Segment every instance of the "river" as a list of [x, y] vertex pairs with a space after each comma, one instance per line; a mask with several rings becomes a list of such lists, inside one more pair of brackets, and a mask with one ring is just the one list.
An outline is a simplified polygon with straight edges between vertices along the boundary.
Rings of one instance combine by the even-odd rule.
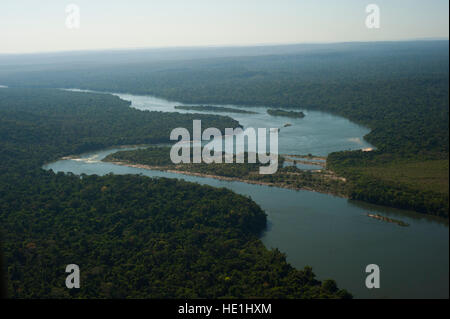
[[[100, 161], [104, 157], [118, 149], [109, 149], [82, 155], [77, 159], [66, 159], [47, 164], [45, 168], [55, 171], [102, 175], [112, 172], [116, 174], [141, 174], [153, 177], [181, 178], [185, 180], [218, 187], [225, 187], [243, 195], [249, 196], [268, 213], [268, 227], [261, 239], [268, 248], [277, 248], [287, 254], [288, 261], [299, 269], [307, 265], [312, 266], [319, 279], [334, 278], [339, 286], [348, 290], [357, 298], [449, 298], [449, 237], [447, 220], [411, 212], [351, 201], [330, 195], [306, 191], [300, 191], [163, 172], [122, 166]], [[237, 120], [245, 127], [282, 127], [287, 121], [293, 125], [280, 131], [279, 145], [280, 153], [326, 155], [333, 151], [373, 147], [362, 139], [369, 130], [340, 117], [321, 112], [305, 111], [306, 117], [301, 120], [267, 116], [265, 107], [247, 108], [259, 114], [248, 114], [234, 113], [229, 115]], [[132, 107], [144, 110], [175, 111], [174, 106], [183, 104], [148, 96], [138, 96], [126, 94], [115, 94], [124, 99], [132, 102]], [[377, 264], [381, 271], [381, 288], [368, 290], [365, 286], [365, 267], [369, 264]], [[366, 213], [378, 213], [411, 224], [406, 227], [369, 218]]]

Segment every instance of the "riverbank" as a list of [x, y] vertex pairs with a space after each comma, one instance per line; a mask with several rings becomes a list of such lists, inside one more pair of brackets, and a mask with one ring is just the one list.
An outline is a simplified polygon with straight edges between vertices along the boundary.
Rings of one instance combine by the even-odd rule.
[[[170, 173], [194, 176], [198, 177], [209, 178], [225, 181], [234, 181], [257, 185], [290, 189], [300, 191], [298, 190], [303, 190], [336, 196], [344, 198], [349, 198], [342, 192], [327, 191], [318, 187], [309, 187], [305, 186], [299, 187], [293, 184], [288, 184], [284, 182], [270, 182], [245, 178], [223, 176], [219, 175], [203, 173], [178, 169], [174, 169], [167, 166], [158, 166], [132, 163], [121, 161], [116, 161], [102, 160], [117, 165], [150, 170], [156, 170]], [[331, 180], [337, 180], [345, 182], [345, 179], [339, 177], [330, 171], [324, 172], [321, 176]], [[296, 175], [296, 173], [291, 173], [291, 175]], [[76, 160], [75, 158], [71, 158], [69, 159]]]
[[378, 220], [390, 223], [393, 223], [403, 227], [407, 227], [410, 225], [400, 220], [395, 219], [384, 216], [377, 214], [369, 214], [368, 212], [367, 216]]
[[[81, 160], [94, 157], [99, 160], [120, 150], [110, 149], [78, 155], [78, 161], [62, 160], [47, 164], [44, 168], [56, 172], [70, 172], [77, 175], [82, 174], [104, 176], [112, 173], [118, 175], [140, 174], [153, 178], [183, 179], [189, 182], [229, 189], [252, 199], [268, 214], [268, 226], [261, 239], [267, 248], [277, 248], [286, 254], [288, 261], [298, 269], [302, 269], [306, 265], [312, 266], [319, 280], [333, 278], [341, 286], [352, 292], [356, 298], [420, 298], [426, 297], [443, 298], [448, 297], [448, 286], [444, 283], [448, 275], [448, 225], [445, 221], [412, 212], [395, 210], [384, 207], [351, 201], [343, 198], [312, 191], [303, 192], [285, 188], [221, 180], [214, 178], [198, 177], [191, 174], [181, 175], [164, 171], [117, 165], [102, 161], [88, 163]], [[376, 260], [377, 264], [394, 271], [385, 274], [385, 285], [375, 291], [366, 289], [360, 275], [369, 260]], [[378, 214], [407, 222], [411, 227], [394, 227], [389, 223], [379, 222], [367, 217], [367, 213]], [[405, 287], [404, 283], [412, 277], [419, 279]], [[147, 163], [151, 166], [166, 165]], [[209, 175], [214, 175], [214, 171], [208, 171]], [[398, 251], [405, 252], [398, 255]]]

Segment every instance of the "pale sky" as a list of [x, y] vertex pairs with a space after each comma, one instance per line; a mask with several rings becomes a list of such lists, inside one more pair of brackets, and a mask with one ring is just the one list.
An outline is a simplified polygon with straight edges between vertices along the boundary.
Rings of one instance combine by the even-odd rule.
[[[240, 0], [100, 0], [0, 0], [0, 53], [19, 53], [124, 48], [166, 47], [187, 46], [212, 46], [332, 42], [400, 40], [430, 38], [449, 38], [449, 0]], [[364, 9], [372, 2], [380, 7], [380, 29], [368, 29], [365, 24], [367, 14]], [[66, 6], [72, 3], [80, 8], [80, 29], [70, 29], [66, 27]]]

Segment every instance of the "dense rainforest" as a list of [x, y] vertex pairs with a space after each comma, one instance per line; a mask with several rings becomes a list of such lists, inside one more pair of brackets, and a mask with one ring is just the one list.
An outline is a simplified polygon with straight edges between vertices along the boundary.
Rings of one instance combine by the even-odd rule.
[[448, 182], [449, 170], [448, 159], [444, 159], [421, 155], [411, 156], [404, 156], [378, 151], [372, 152], [354, 151], [331, 153], [327, 160], [327, 166], [341, 176], [346, 176], [349, 181], [347, 188], [349, 197], [355, 199], [383, 205], [414, 210], [424, 213], [448, 218], [449, 204], [449, 186]]
[[[350, 197], [375, 203], [444, 216], [448, 214], [449, 90], [449, 41], [412, 41], [406, 42], [353, 43], [329, 45], [288, 46], [284, 48], [244, 50], [241, 57], [236, 48], [231, 57], [219, 57], [215, 50], [208, 58], [205, 52], [184, 62], [180, 57], [169, 60], [146, 59], [144, 53], [128, 63], [118, 61], [111, 53], [106, 61], [95, 66], [81, 59], [74, 65], [66, 62], [50, 66], [31, 61], [26, 68], [18, 60], [7, 65], [0, 62], [0, 83], [11, 86], [79, 88], [139, 94], [151, 94], [182, 102], [200, 104], [214, 104], [261, 105], [297, 109], [321, 110], [337, 114], [370, 128], [371, 132], [364, 138], [378, 149], [368, 155], [361, 152], [345, 152], [330, 156], [329, 167], [344, 175], [354, 188]], [[381, 171], [380, 166], [390, 167], [392, 173], [401, 172], [403, 178], [392, 178]], [[353, 163], [344, 167], [345, 163]]]
[[[63, 154], [74, 154], [103, 148], [114, 145], [122, 145], [169, 142], [169, 137], [172, 129], [176, 127], [184, 127], [191, 129], [193, 119], [199, 119], [212, 126], [219, 128], [223, 133], [225, 128], [239, 126], [238, 122], [228, 117], [200, 114], [187, 114], [140, 111], [129, 107], [130, 102], [124, 101], [117, 97], [105, 94], [82, 94], [50, 89], [39, 90], [35, 89], [0, 89], [1, 119], [0, 133], [2, 145], [2, 150], [7, 156], [3, 158], [1, 169], [7, 169], [9, 165], [14, 165], [14, 154], [19, 158], [27, 156], [29, 161], [40, 163], [44, 160], [55, 159]], [[16, 131], [15, 135], [11, 134], [12, 129]], [[13, 159], [13, 163], [6, 162]], [[30, 148], [30, 142], [34, 147]]]
[[295, 118], [302, 118], [306, 115], [302, 112], [288, 111], [276, 109], [268, 109], [267, 112], [269, 115], [274, 116], [279, 116]]
[[[227, 117], [211, 115], [185, 115], [137, 111], [128, 107], [128, 103], [108, 94], [77, 93], [50, 89], [0, 89], [0, 227], [8, 295], [17, 298], [208, 298], [231, 297], [316, 298], [347, 298], [352, 296], [347, 292], [339, 289], [333, 280], [317, 281], [310, 267], [298, 271], [287, 263], [285, 256], [277, 250], [267, 250], [258, 238], [266, 224], [266, 215], [252, 200], [229, 191], [170, 179], [145, 177], [136, 175], [79, 176], [45, 171], [41, 167], [45, 162], [66, 155], [115, 145], [166, 142], [173, 127], [190, 127], [193, 117], [202, 119], [207, 125], [221, 128], [237, 126], [237, 122]], [[65, 286], [65, 266], [74, 263], [81, 268], [81, 288], [69, 290]]]

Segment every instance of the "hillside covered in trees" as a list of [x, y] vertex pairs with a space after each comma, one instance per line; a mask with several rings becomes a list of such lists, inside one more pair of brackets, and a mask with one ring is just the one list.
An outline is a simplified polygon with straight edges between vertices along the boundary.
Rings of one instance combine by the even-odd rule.
[[[287, 263], [284, 255], [277, 250], [267, 250], [257, 237], [267, 224], [264, 212], [251, 200], [227, 190], [167, 179], [153, 179], [141, 176], [81, 176], [58, 174], [40, 169], [44, 163], [62, 156], [115, 145], [167, 142], [171, 128], [192, 124], [192, 117], [201, 118], [208, 126], [231, 127], [239, 124], [229, 118], [210, 115], [185, 115], [137, 111], [128, 107], [128, 103], [110, 95], [35, 89], [0, 89], [0, 148], [2, 155], [0, 166], [0, 227], [9, 297], [24, 298], [190, 298], [247, 297], [302, 298], [345, 298], [351, 296], [346, 291], [338, 289], [334, 280], [317, 281], [310, 267], [297, 271]], [[76, 290], [65, 289], [65, 265], [77, 263], [81, 269], [81, 288]]]

